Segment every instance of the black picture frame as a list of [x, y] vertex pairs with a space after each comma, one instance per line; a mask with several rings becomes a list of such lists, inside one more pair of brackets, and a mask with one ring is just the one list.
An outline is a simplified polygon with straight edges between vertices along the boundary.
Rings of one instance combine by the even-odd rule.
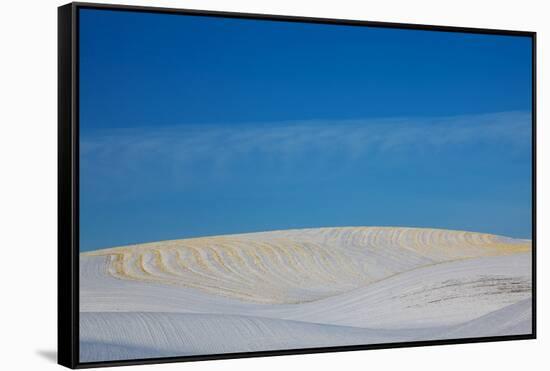
[[[69, 368], [82, 368], [192, 361], [315, 353], [439, 345], [536, 339], [536, 241], [536, 100], [536, 32], [473, 28], [336, 19], [211, 11], [86, 3], [71, 3], [58, 8], [58, 363]], [[230, 18], [342, 25], [362, 27], [366, 26], [373, 27], [500, 35], [512, 35], [528, 37], [532, 40], [532, 217], [532, 333], [523, 335], [483, 337], [394, 343], [267, 351], [220, 354], [80, 363], [79, 358], [79, 142], [79, 9], [97, 9]]]

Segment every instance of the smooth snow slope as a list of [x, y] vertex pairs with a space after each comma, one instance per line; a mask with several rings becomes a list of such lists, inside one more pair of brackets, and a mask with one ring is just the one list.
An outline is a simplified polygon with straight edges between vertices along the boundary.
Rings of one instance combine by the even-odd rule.
[[351, 227], [280, 231], [168, 241], [100, 250], [80, 255], [81, 362], [91, 361], [297, 348], [304, 348], [388, 342], [530, 333], [531, 264], [530, 241], [511, 239], [487, 234], [418, 228]]

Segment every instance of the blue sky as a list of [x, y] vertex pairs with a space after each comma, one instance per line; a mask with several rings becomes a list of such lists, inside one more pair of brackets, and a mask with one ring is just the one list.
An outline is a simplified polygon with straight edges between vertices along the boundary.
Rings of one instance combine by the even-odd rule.
[[494, 233], [523, 238], [531, 238], [531, 39], [519, 37], [229, 19], [101, 10], [80, 10], [80, 31], [81, 251], [134, 243], [198, 236], [305, 227], [371, 225], [436, 227]]

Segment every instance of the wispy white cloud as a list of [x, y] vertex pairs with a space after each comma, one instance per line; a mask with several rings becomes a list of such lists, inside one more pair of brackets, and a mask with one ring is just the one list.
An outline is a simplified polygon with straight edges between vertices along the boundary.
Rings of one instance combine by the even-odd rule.
[[346, 162], [364, 161], [371, 157], [399, 155], [407, 156], [417, 152], [435, 153], [442, 151], [458, 151], [469, 146], [505, 146], [510, 151], [528, 151], [531, 137], [530, 112], [502, 112], [487, 114], [432, 118], [398, 118], [332, 121], [320, 120], [230, 125], [211, 125], [153, 126], [143, 128], [106, 130], [83, 134], [81, 138], [81, 158], [82, 170], [85, 177], [101, 177], [113, 180], [133, 178], [142, 182], [151, 181], [143, 178], [163, 175], [167, 181], [176, 176], [179, 180], [199, 174], [210, 174], [229, 173], [233, 170], [261, 158], [269, 166], [288, 167], [304, 161], [314, 162], [321, 158], [334, 157]]

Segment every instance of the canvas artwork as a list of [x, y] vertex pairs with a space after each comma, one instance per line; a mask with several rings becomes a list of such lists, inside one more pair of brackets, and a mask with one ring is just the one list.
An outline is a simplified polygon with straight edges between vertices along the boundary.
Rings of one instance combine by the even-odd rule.
[[532, 222], [532, 39], [523, 36], [216, 17], [89, 8], [79, 10], [79, 357], [81, 363], [304, 349], [524, 335], [532, 334]]

